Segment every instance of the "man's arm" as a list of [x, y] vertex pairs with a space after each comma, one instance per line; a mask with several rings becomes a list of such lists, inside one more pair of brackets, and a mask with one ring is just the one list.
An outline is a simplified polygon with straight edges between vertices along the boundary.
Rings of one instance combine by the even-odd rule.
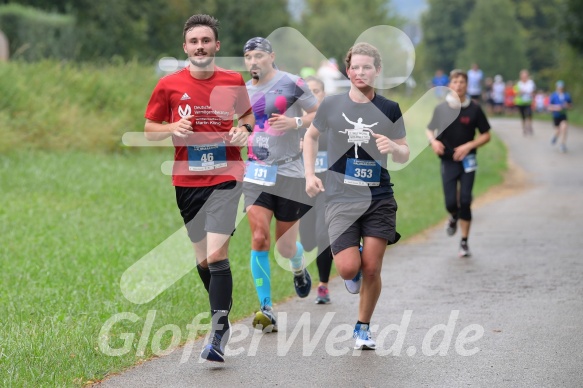
[[[269, 125], [276, 130], [283, 131], [299, 129], [297, 127], [295, 117], [289, 117], [283, 114], [276, 114], [274, 113], [268, 120]], [[319, 106], [319, 103], [317, 103], [306, 110], [306, 114], [301, 117], [303, 123], [303, 127], [309, 126], [312, 122], [315, 117], [317, 110]]]
[[384, 155], [391, 154], [393, 162], [400, 163], [406, 163], [409, 159], [410, 151], [405, 137], [400, 139], [392, 140], [387, 137], [383, 135], [373, 133], [373, 136], [376, 140], [376, 145], [379, 151]]
[[392, 160], [393, 162], [402, 164], [407, 162], [409, 160], [410, 150], [405, 137], [400, 139], [392, 140], [396, 145], [393, 150], [392, 155]]
[[303, 156], [304, 160], [305, 176], [307, 177], [308, 175], [313, 176], [315, 175], [315, 162], [316, 160], [320, 134], [314, 125], [310, 125], [304, 137]]
[[444, 146], [442, 142], [436, 139], [434, 135], [434, 131], [427, 128], [426, 132], [426, 136], [430, 145], [435, 153], [438, 155], [443, 155], [445, 147]]
[[253, 129], [255, 125], [255, 117], [252, 112], [251, 109], [250, 111], [238, 118], [238, 126], [240, 127], [245, 124], [249, 124]]
[[230, 141], [233, 145], [239, 146], [241, 147], [246, 145], [248, 138], [251, 134], [248, 130], [244, 125], [247, 124], [253, 129], [255, 125], [255, 116], [253, 115], [251, 109], [246, 113], [238, 118], [238, 127], [232, 127], [229, 133], [232, 137]]
[[491, 137], [489, 131], [481, 133], [478, 137], [471, 141], [466, 143], [459, 146], [454, 149], [453, 159], [456, 161], [462, 161], [472, 149], [478, 148], [489, 142]]
[[320, 132], [312, 123], [304, 136], [303, 151], [304, 165], [306, 181], [306, 191], [309, 196], [313, 197], [324, 191], [323, 185], [320, 179], [315, 174], [315, 163], [317, 154]]
[[301, 116], [301, 118], [303, 122], [303, 126], [306, 127], [310, 127], [315, 117], [317, 110], [319, 106], [319, 103], [316, 103], [315, 105], [310, 108], [307, 109], [305, 115]]
[[172, 123], [167, 123], [146, 119], [144, 130], [146, 139], [150, 141], [158, 141], [163, 140], [173, 135], [178, 137], [185, 138], [187, 137], [189, 132], [192, 132], [192, 124], [190, 120], [195, 116], [190, 115], [185, 117], [184, 117], [179, 121]]

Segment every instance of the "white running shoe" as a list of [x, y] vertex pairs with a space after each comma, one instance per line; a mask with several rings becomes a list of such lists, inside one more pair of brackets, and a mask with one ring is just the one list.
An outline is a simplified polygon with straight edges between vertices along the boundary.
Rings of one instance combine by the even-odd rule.
[[359, 294], [362, 283], [362, 272], [360, 269], [356, 276], [352, 279], [348, 280], [344, 280], [346, 289], [347, 289], [349, 293], [354, 294]]
[[354, 329], [353, 336], [356, 340], [355, 344], [354, 349], [359, 350], [374, 350], [376, 347], [376, 343], [372, 338], [371, 333], [369, 329], [369, 325], [365, 324], [357, 324]]

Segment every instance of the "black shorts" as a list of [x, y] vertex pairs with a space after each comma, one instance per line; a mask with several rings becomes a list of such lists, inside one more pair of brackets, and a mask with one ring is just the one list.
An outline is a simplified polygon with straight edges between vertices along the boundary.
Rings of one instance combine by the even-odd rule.
[[278, 174], [275, 186], [264, 186], [249, 182], [243, 182], [244, 203], [245, 209], [252, 205], [260, 206], [268, 209], [274, 212], [276, 220], [287, 222], [297, 221], [310, 210], [313, 200], [309, 198], [305, 191], [305, 178], [295, 178], [279, 175]]
[[523, 120], [527, 118], [532, 118], [532, 109], [530, 105], [517, 105], [517, 106], [519, 109], [521, 116]]
[[187, 229], [189, 237], [192, 242], [198, 242], [204, 239], [207, 232], [228, 235], [232, 235], [235, 230], [235, 225], [239, 201], [242, 191], [242, 186], [240, 182], [232, 181], [228, 181], [217, 185], [205, 187], [175, 187], [176, 197], [177, 204]]
[[562, 121], [567, 121], [567, 115], [563, 114], [562, 114], [558, 116], [553, 116], [553, 120], [554, 126], [558, 127]]
[[394, 244], [400, 239], [400, 235], [396, 231], [396, 218], [397, 204], [394, 197], [386, 199], [374, 200], [371, 202], [354, 202], [331, 203], [326, 206], [326, 222], [329, 226], [329, 231], [331, 248], [334, 255], [350, 247], [358, 247], [362, 236], [375, 237], [387, 240], [387, 244]]

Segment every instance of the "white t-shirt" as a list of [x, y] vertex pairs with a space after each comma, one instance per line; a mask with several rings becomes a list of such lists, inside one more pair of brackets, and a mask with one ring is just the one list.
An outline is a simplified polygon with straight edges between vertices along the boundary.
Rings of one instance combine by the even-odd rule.
[[492, 88], [492, 98], [495, 103], [502, 104], [504, 101], [505, 83], [503, 82], [494, 82]]
[[481, 83], [483, 76], [482, 70], [476, 70], [470, 69], [467, 74], [468, 78], [468, 84], [467, 93], [472, 96], [481, 95]]
[[317, 76], [323, 81], [326, 94], [330, 95], [336, 93], [337, 90], [335, 81], [341, 78], [342, 75], [340, 71], [331, 66], [321, 66], [317, 72]]
[[536, 88], [534, 81], [530, 79], [529, 78], [526, 82], [518, 81], [517, 86], [518, 94], [522, 102], [531, 102], [533, 94]]

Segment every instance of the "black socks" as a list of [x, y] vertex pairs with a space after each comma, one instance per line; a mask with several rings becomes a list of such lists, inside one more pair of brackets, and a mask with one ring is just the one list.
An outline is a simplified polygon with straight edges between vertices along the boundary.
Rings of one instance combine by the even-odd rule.
[[205, 268], [203, 267], [199, 264], [197, 264], [197, 270], [205, 288], [208, 293], [209, 291], [209, 287], [211, 279], [211, 274], [209, 268]]
[[210, 282], [208, 290], [212, 317], [213, 328], [216, 328], [215, 332], [222, 335], [229, 329], [228, 316], [231, 306], [232, 291], [233, 285], [232, 276], [228, 259], [213, 263], [209, 263]]

